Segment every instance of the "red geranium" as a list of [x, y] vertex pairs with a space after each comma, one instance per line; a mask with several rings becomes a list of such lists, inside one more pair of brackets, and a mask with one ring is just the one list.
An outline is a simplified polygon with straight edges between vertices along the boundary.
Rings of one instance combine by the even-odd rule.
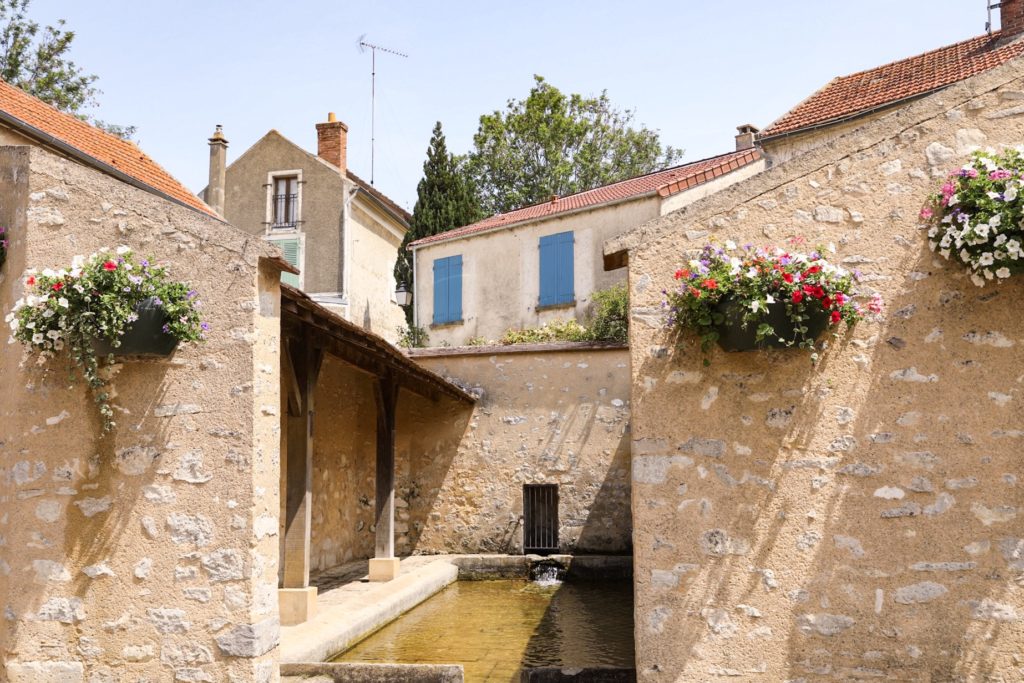
[[36, 280], [34, 276], [30, 275], [26, 280], [25, 282], [26, 286], [33, 286], [36, 284]]
[[840, 311], [832, 311], [830, 317], [831, 323], [838, 323], [841, 319], [841, 315]]
[[785, 282], [787, 283], [791, 283], [795, 280], [793, 274], [788, 272], [784, 272], [782, 276]]
[[796, 290], [792, 292], [792, 302], [798, 305], [802, 301], [804, 297], [804, 293], [800, 290]]
[[104, 271], [113, 271], [117, 269], [117, 265], [115, 262], [107, 260], [109, 261], [104, 262], [103, 267]]
[[718, 283], [713, 279], [709, 278], [702, 281], [702, 285], [708, 289], [718, 289]]
[[58, 292], [62, 290], [64, 286], [63, 282], [57, 281], [59, 282], [54, 283], [52, 286], [53, 291], [57, 291]]
[[832, 304], [832, 302], [831, 298], [826, 296], [822, 300], [822, 305], [826, 310], [831, 308]]

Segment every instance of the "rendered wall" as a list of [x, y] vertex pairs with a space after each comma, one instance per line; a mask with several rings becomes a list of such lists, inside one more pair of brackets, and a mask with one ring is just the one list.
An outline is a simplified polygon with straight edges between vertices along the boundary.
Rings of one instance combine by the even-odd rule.
[[349, 306], [348, 319], [394, 343], [398, 337], [398, 328], [405, 328], [406, 322], [404, 311], [393, 301], [396, 285], [393, 272], [402, 238], [393, 231], [398, 230], [404, 235], [404, 229], [393, 221], [389, 221], [378, 211], [373, 210], [360, 196], [350, 206], [347, 224], [351, 232], [350, 242], [348, 294]]
[[168, 360], [130, 361], [114, 367], [116, 433], [100, 439], [100, 422], [92, 400], [81, 383], [69, 385], [60, 363], [40, 368], [24, 358], [21, 345], [0, 344], [0, 585], [4, 617], [0, 623], [1, 679], [19, 683], [150, 681], [276, 681], [274, 657], [278, 635], [276, 594], [278, 345], [277, 272], [259, 270], [262, 243], [227, 225], [35, 147], [0, 147], [0, 217], [13, 242], [0, 282], [0, 314], [6, 314], [23, 291], [21, 274], [28, 266], [61, 268], [77, 255], [125, 243], [146, 257], [171, 264], [172, 274], [191, 283], [204, 302], [203, 316], [212, 326], [207, 343], [181, 347]]
[[[554, 320], [584, 319], [589, 311], [591, 292], [624, 281], [625, 271], [604, 272], [602, 248], [606, 240], [659, 215], [659, 198], [648, 198], [456, 240], [432, 244], [416, 249], [416, 292], [417, 324], [428, 331], [430, 346], [451, 345], [460, 347], [476, 336], [498, 341], [507, 330], [539, 326]], [[539, 237], [572, 230], [575, 234], [574, 263], [575, 304], [538, 311], [540, 282], [539, 267]], [[463, 323], [433, 326], [433, 263], [436, 259], [462, 254], [462, 305]]]
[[[1024, 412], [1021, 405], [1024, 279], [977, 289], [958, 268], [932, 255], [917, 217], [926, 196], [978, 146], [999, 148], [1024, 142], [1024, 64], [1018, 60], [908, 106], [607, 245], [607, 253], [630, 249], [633, 390], [633, 497], [638, 675], [643, 681], [830, 681], [835, 680], [1024, 681]], [[865, 289], [881, 291], [888, 307], [883, 320], [863, 322], [835, 340], [816, 366], [801, 351], [712, 355], [707, 368], [692, 337], [678, 343], [663, 327], [662, 290], [673, 286], [672, 270], [707, 240], [779, 244], [797, 234], [814, 243], [835, 243], [841, 264], [862, 270]]]

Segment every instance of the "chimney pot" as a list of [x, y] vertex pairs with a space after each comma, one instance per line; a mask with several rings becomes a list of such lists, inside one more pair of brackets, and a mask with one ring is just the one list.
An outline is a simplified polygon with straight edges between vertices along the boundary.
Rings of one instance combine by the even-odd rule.
[[226, 169], [226, 153], [228, 142], [223, 133], [223, 128], [221, 124], [217, 124], [213, 135], [209, 138], [210, 154], [208, 186], [205, 195], [205, 202], [219, 215], [223, 216], [225, 203]]
[[316, 124], [318, 143], [317, 153], [320, 158], [338, 167], [344, 175], [347, 169], [347, 138], [348, 126], [343, 122], [338, 120], [333, 112], [329, 112], [327, 122]]
[[756, 135], [759, 131], [759, 128], [751, 124], [744, 124], [737, 127], [738, 134], [735, 136], [736, 144], [736, 150], [740, 151], [754, 148], [755, 144]]
[[1000, 10], [1000, 29], [1003, 36], [1009, 36], [1018, 34], [1024, 31], [1024, 0], [1002, 0], [999, 6]]

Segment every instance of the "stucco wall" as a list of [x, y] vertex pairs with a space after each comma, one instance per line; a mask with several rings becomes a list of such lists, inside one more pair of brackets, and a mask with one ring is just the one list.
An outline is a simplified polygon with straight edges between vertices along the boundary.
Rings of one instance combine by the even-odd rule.
[[[625, 280], [625, 271], [604, 272], [602, 246], [607, 239], [659, 215], [659, 198], [647, 198], [457, 240], [422, 246], [415, 250], [416, 265], [415, 302], [418, 324], [428, 330], [430, 346], [463, 345], [474, 336], [497, 341], [507, 330], [533, 327], [555, 320], [584, 319], [589, 311], [591, 292]], [[572, 230], [575, 234], [574, 257], [574, 280], [575, 304], [538, 312], [539, 288], [539, 237]], [[433, 263], [436, 259], [460, 254], [463, 262], [462, 289], [462, 324], [433, 326]]]
[[[809, 681], [875, 679], [917, 681], [1024, 680], [1024, 488], [1021, 350], [1024, 322], [1022, 278], [979, 290], [955, 267], [931, 254], [917, 216], [926, 196], [976, 146], [1016, 145], [1024, 139], [1024, 62], [1018, 60], [924, 99], [607, 245], [607, 252], [630, 248], [633, 390], [633, 500], [638, 674], [644, 681]], [[672, 270], [707, 239], [776, 244], [796, 235], [837, 246], [839, 262], [862, 271], [864, 289], [881, 291], [888, 307], [883, 320], [863, 322], [835, 339], [816, 366], [800, 351], [712, 355], [707, 368], [693, 337], [679, 344], [663, 327], [662, 290], [673, 285]]]
[[[405, 230], [401, 225], [370, 205], [370, 200], [354, 194], [355, 184], [340, 173], [338, 169], [301, 148], [272, 130], [226, 168], [225, 219], [252, 235], [274, 238], [300, 238], [300, 285], [312, 297], [348, 319], [392, 341], [397, 339], [396, 328], [404, 323], [404, 313], [392, 300], [394, 291], [393, 270], [401, 238], [393, 232]], [[268, 233], [270, 214], [268, 184], [272, 175], [293, 172], [300, 176], [299, 191], [298, 225], [295, 231], [278, 230]], [[341, 295], [345, 295], [348, 305], [341, 305]]]
[[680, 209], [717, 192], [729, 186], [759, 173], [766, 168], [766, 162], [763, 158], [729, 173], [679, 193], [669, 196], [661, 201], [660, 214], [664, 215]]
[[0, 148], [0, 210], [13, 242], [0, 287], [0, 306], [4, 315], [23, 292], [21, 274], [27, 266], [62, 268], [76, 255], [126, 243], [142, 255], [163, 262], [201, 293], [204, 317], [212, 326], [207, 343], [181, 347], [168, 360], [128, 361], [115, 366], [112, 381], [117, 432], [103, 439], [95, 406], [81, 383], [69, 385], [60, 363], [40, 368], [24, 359], [21, 345], [0, 344], [0, 502], [0, 590], [4, 597], [4, 618], [0, 625], [5, 681], [110, 683], [123, 680], [276, 681], [273, 658], [277, 640], [276, 569], [278, 348], [277, 273], [257, 267], [264, 245], [221, 222], [159, 198], [39, 148]]

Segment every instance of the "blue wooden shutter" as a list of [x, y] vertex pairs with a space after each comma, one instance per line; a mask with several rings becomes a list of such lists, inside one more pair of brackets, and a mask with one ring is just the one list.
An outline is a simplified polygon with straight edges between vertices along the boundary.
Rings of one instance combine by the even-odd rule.
[[449, 257], [449, 270], [448, 303], [449, 321], [458, 321], [462, 320], [462, 259], [461, 255]]
[[572, 302], [574, 298], [574, 235], [571, 231], [540, 237], [540, 290], [539, 305], [546, 306]]
[[449, 279], [448, 258], [435, 259], [433, 263], [434, 277], [433, 302], [433, 323], [438, 324], [443, 323], [448, 321], [448, 287]]
[[[297, 268], [301, 269], [299, 261], [299, 251], [300, 247], [298, 239], [290, 239], [286, 240], [275, 240], [276, 244], [282, 250], [284, 258], [287, 262]], [[299, 276], [294, 274], [281, 272], [281, 282], [296, 287], [300, 286]]]

